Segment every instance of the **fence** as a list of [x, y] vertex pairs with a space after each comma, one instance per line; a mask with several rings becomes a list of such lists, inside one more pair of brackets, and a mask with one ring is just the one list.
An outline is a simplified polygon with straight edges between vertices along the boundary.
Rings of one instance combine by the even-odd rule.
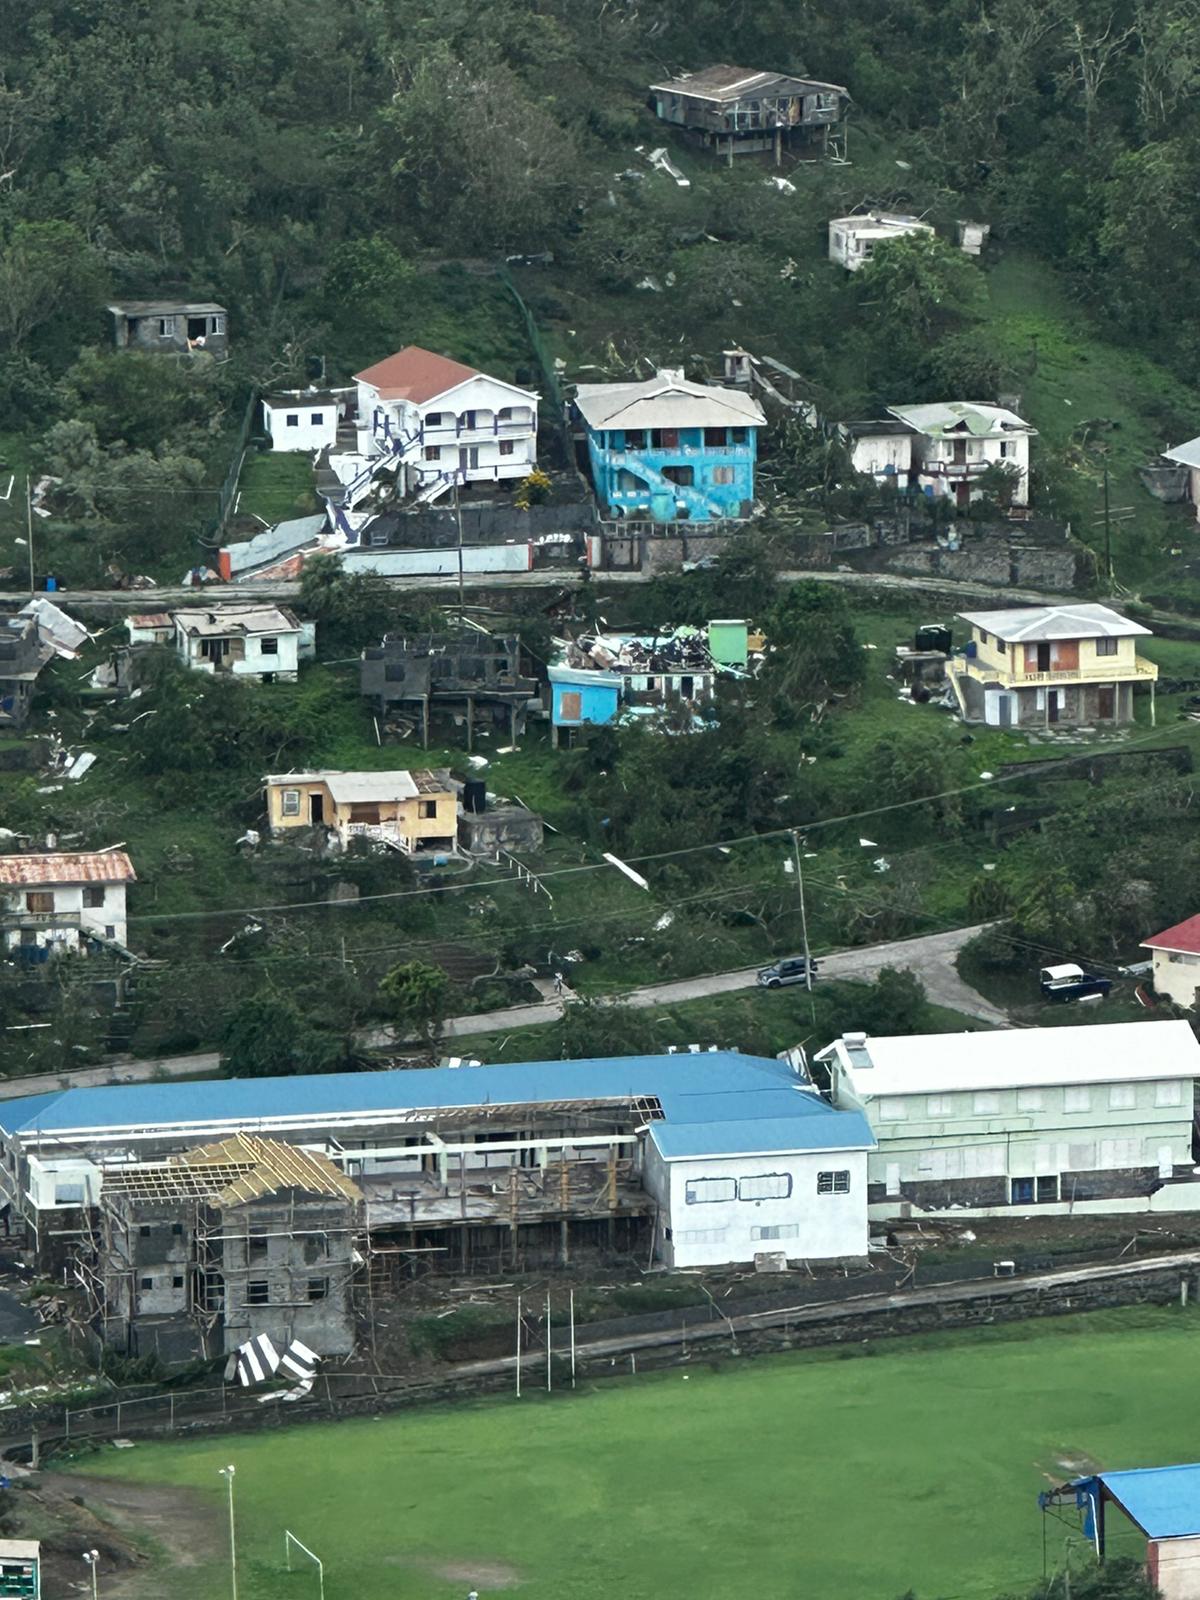
[[236, 436], [229, 469], [218, 493], [217, 510], [212, 523], [205, 534], [198, 539], [202, 548], [211, 554], [220, 544], [236, 494], [248, 442], [255, 420], [259, 396], [256, 388], [251, 387], [245, 409]]
[[519, 292], [506, 266], [502, 265], [497, 269], [499, 279], [513, 299], [520, 313], [527, 337], [539, 368], [546, 396], [551, 406], [554, 429], [562, 455], [562, 464], [567, 467], [573, 464], [573, 447], [566, 420], [566, 406], [554, 361], [547, 349], [532, 313]]

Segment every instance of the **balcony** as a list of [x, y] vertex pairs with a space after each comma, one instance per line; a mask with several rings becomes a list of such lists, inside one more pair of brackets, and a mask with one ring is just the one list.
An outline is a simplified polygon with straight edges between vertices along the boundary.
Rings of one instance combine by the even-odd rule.
[[976, 659], [959, 658], [948, 663], [950, 670], [981, 682], [998, 684], [1007, 689], [1072, 684], [1110, 684], [1119, 682], [1150, 683], [1157, 679], [1159, 671], [1157, 664], [1137, 655], [1132, 663], [1111, 657], [1111, 665], [1091, 666], [1062, 670], [1032, 671], [1015, 671], [982, 663]]

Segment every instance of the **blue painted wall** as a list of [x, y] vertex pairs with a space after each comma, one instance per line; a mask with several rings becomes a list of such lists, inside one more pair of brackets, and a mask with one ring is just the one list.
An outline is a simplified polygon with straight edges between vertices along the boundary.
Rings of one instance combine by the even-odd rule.
[[[618, 707], [619, 687], [617, 683], [604, 681], [581, 683], [573, 681], [557, 682], [552, 679], [552, 725], [556, 727], [571, 727], [585, 724], [606, 725], [615, 721]], [[577, 693], [580, 697], [581, 715], [577, 718], [564, 716], [562, 706], [563, 693], [572, 694]]]
[[[745, 515], [753, 498], [757, 429], [749, 426], [736, 428], [662, 430], [636, 431], [588, 429], [588, 449], [597, 498], [621, 514], [676, 515], [675, 510], [665, 512], [666, 503], [685, 505], [688, 520], [701, 521]], [[690, 472], [692, 484], [680, 484], [664, 476], [664, 468]]]

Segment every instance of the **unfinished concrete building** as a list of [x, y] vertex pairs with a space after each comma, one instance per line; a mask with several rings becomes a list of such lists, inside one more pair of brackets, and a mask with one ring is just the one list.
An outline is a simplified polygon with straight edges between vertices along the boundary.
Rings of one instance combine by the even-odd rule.
[[37, 677], [55, 654], [54, 646], [42, 640], [36, 617], [23, 613], [7, 618], [0, 628], [0, 727], [21, 728], [28, 718]]
[[362, 1193], [327, 1157], [277, 1140], [240, 1134], [165, 1160], [121, 1162], [106, 1168], [94, 1186], [95, 1204], [80, 1208], [79, 1232], [69, 1252], [71, 1269], [86, 1294], [92, 1322], [104, 1343], [136, 1357], [153, 1353], [167, 1363], [226, 1354], [251, 1337], [266, 1333], [280, 1348], [297, 1338], [319, 1355], [348, 1355], [356, 1344], [352, 1288], [356, 1238], [362, 1226]]
[[520, 639], [514, 635], [492, 636], [480, 631], [418, 636], [386, 635], [380, 645], [362, 651], [361, 692], [376, 702], [384, 719], [403, 718], [420, 727], [424, 746], [428, 746], [431, 715], [447, 715], [465, 726], [467, 748], [472, 749], [477, 723], [514, 741], [524, 732], [527, 705], [538, 693], [537, 680], [522, 672]]

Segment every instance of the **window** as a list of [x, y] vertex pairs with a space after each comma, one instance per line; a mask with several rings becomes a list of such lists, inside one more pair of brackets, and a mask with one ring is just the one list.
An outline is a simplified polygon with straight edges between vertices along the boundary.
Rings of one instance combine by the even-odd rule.
[[751, 1240], [756, 1241], [766, 1241], [796, 1239], [799, 1233], [798, 1224], [776, 1224], [774, 1225], [755, 1226], [751, 1228]]
[[85, 1191], [83, 1183], [60, 1183], [55, 1186], [54, 1197], [56, 1205], [83, 1205], [85, 1201]]
[[722, 427], [706, 427], [703, 431], [703, 441], [706, 446], [724, 448], [726, 444], [726, 430]]
[[580, 691], [561, 691], [559, 699], [559, 711], [560, 721], [580, 722], [582, 713]]
[[260, 652], [262, 655], [277, 656], [279, 652], [279, 642], [277, 637], [263, 637], [260, 641]]
[[225, 330], [225, 320], [223, 316], [217, 315], [212, 318], [212, 332], [215, 334], [223, 334]]
[[694, 485], [695, 469], [691, 466], [667, 466], [662, 468], [662, 475], [669, 481], [681, 486], [690, 486]]
[[734, 1200], [737, 1196], [737, 1184], [733, 1178], [697, 1178], [687, 1181], [685, 1191], [685, 1201], [687, 1205], [714, 1203]]
[[978, 630], [978, 643], [985, 646], [989, 643], [989, 636], [987, 632], [983, 630]]
[[1010, 1203], [1015, 1205], [1032, 1203], [1034, 1196], [1034, 1178], [1011, 1178], [1010, 1183]]
[[1128, 1109], [1136, 1106], [1136, 1090], [1134, 1084], [1114, 1084], [1109, 1088], [1108, 1101], [1109, 1109]]
[[1183, 1104], [1183, 1087], [1180, 1082], [1161, 1082], [1155, 1085], [1155, 1106], [1160, 1107], [1179, 1106]]
[[438, 446], [431, 446], [427, 445], [424, 449], [424, 459], [428, 461], [436, 461], [440, 460], [441, 454], [441, 448]]
[[1098, 638], [1095, 642], [1095, 652], [1097, 656], [1117, 656], [1119, 648], [1119, 641], [1115, 638]]
[[249, 1262], [261, 1262], [267, 1260], [268, 1250], [268, 1242], [265, 1232], [252, 1231], [248, 1238], [247, 1245], [247, 1258]]
[[159, 318], [159, 333], [160, 337], [169, 337], [174, 335], [175, 329], [175, 316], [167, 316]]
[[932, 1118], [941, 1118], [951, 1115], [953, 1108], [953, 1097], [948, 1095], [931, 1095], [926, 1098], [926, 1107], [927, 1115]]
[[1010, 1182], [1010, 1204], [1036, 1204], [1056, 1203], [1059, 1198], [1059, 1180], [1057, 1175], [1047, 1175], [1034, 1178], [1013, 1178]]
[[977, 1093], [973, 1096], [973, 1111], [975, 1115], [997, 1115], [1000, 1111], [1000, 1098], [998, 1094], [989, 1092]]
[[171, 1232], [174, 1237], [182, 1236], [183, 1231], [183, 1227], [182, 1223], [176, 1222], [171, 1225]]
[[625, 449], [630, 450], [643, 450], [646, 446], [646, 431], [639, 429], [625, 430]]
[[269, 1283], [265, 1280], [254, 1280], [247, 1283], [246, 1301], [247, 1305], [265, 1305], [269, 1303]]
[[743, 1177], [738, 1183], [738, 1198], [743, 1201], [756, 1201], [788, 1198], [792, 1191], [792, 1176], [787, 1173], [774, 1173], [747, 1177]]
[[139, 1283], [140, 1289], [144, 1291], [148, 1291], [153, 1289], [154, 1281], [150, 1276], [140, 1277]]
[[329, 1285], [327, 1278], [308, 1279], [308, 1298], [311, 1303], [327, 1298]]
[[88, 887], [84, 888], [84, 904], [85, 908], [93, 909], [103, 907], [105, 902], [105, 887]]
[[293, 788], [282, 790], [281, 800], [282, 804], [282, 815], [286, 817], [292, 817], [300, 815], [300, 790]]
[[152, 1231], [150, 1225], [141, 1225], [138, 1230], [140, 1238], [149, 1238]]
[[184, 1279], [182, 1275], [173, 1275], [172, 1280], [172, 1288], [177, 1289], [182, 1289], [184, 1286]]
[[730, 485], [734, 482], [735, 476], [733, 466], [719, 466], [712, 469], [711, 480], [714, 485]]
[[1066, 1088], [1064, 1092], [1064, 1112], [1081, 1112], [1090, 1110], [1090, 1089], [1085, 1086], [1072, 1086]]
[[421, 818], [426, 819], [436, 818], [437, 814], [437, 805], [436, 801], [428, 800], [423, 800], [419, 802], [419, 814]]
[[735, 445], [744, 445], [748, 442], [749, 430], [745, 427], [735, 427], [730, 430], [730, 442]]
[[310, 414], [310, 425], [319, 426], [323, 426], [323, 413], [319, 412], [314, 412]]
[[727, 1230], [723, 1228], [710, 1228], [712, 1229], [674, 1230], [674, 1241], [678, 1243], [701, 1244], [719, 1244], [724, 1241]]
[[515, 451], [515, 443], [511, 440], [501, 440], [499, 443], [499, 454], [502, 456], [512, 456]]
[[1088, 1170], [1094, 1167], [1096, 1163], [1096, 1147], [1094, 1143], [1088, 1141], [1068, 1144], [1068, 1168], [1073, 1171]]
[[879, 1115], [881, 1120], [903, 1120], [906, 1116], [906, 1110], [905, 1101], [898, 1097], [884, 1097], [878, 1102], [879, 1108]]
[[424, 421], [426, 427], [436, 427], [443, 425], [443, 414], [439, 412], [433, 412], [427, 414]]
[[1035, 1197], [1037, 1203], [1050, 1203], [1057, 1202], [1059, 1195], [1059, 1181], [1057, 1175], [1037, 1176], [1036, 1181]]
[[1017, 1110], [1026, 1112], [1041, 1111], [1043, 1107], [1043, 1096], [1040, 1090], [1025, 1089], [1017, 1091]]
[[999, 454], [1001, 458], [1006, 458], [1015, 455], [1016, 452], [1015, 443], [1011, 441], [1001, 441], [999, 445]]
[[295, 413], [285, 414], [285, 423], [287, 427], [295, 427], [299, 426], [299, 414]]
[[848, 1170], [817, 1172], [817, 1195], [846, 1194], [850, 1193], [850, 1174]]
[[116, 935], [115, 925], [105, 925], [105, 937], [109, 939], [115, 939]]
[[678, 429], [651, 429], [650, 434], [650, 444], [654, 448], [674, 449], [679, 447]]
[[54, 909], [54, 896], [52, 892], [44, 891], [31, 891], [26, 893], [26, 908], [28, 912], [40, 914], [52, 913]]

